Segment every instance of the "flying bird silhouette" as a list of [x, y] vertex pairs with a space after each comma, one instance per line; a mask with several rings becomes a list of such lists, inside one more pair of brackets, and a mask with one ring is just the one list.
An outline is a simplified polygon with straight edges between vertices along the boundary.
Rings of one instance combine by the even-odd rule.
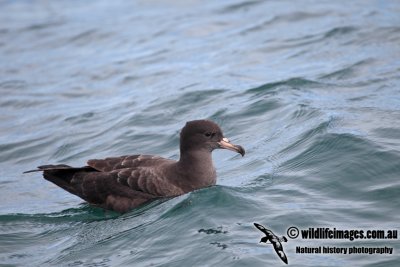
[[265, 235], [266, 236], [261, 238], [260, 242], [266, 243], [269, 241], [273, 246], [276, 252], [282, 261], [288, 264], [288, 260], [283, 250], [283, 246], [282, 246], [281, 242], [287, 242], [287, 239], [284, 235], [280, 238], [274, 234], [271, 230], [267, 229], [263, 226], [259, 224], [255, 223], [254, 224], [256, 228], [257, 228], [265, 234]]
[[72, 167], [64, 164], [54, 165], [44, 165], [28, 172], [43, 171], [43, 177], [47, 180], [93, 205], [123, 213], [141, 205], [149, 201], [164, 197], [174, 197], [198, 189], [216, 184], [216, 173], [213, 163], [211, 153], [214, 149], [229, 149], [242, 155], [246, 152], [241, 146], [232, 144], [223, 134], [219, 126], [214, 122], [207, 120], [194, 120], [186, 123], [180, 134], [180, 157], [179, 161], [148, 155], [136, 155], [116, 157], [101, 159], [92, 159], [87, 162], [87, 166], [79, 167]]

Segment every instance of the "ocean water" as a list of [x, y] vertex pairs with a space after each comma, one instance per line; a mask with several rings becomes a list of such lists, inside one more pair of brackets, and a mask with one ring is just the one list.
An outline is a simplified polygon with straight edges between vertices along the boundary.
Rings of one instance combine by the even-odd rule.
[[[4, 0], [0, 5], [0, 266], [284, 266], [270, 244], [258, 243], [263, 234], [252, 225], [256, 222], [289, 239], [282, 244], [291, 266], [400, 266], [400, 245], [398, 239], [318, 240], [290, 239], [286, 230], [293, 226], [302, 229], [325, 227], [332, 229], [400, 230], [400, 5], [400, 1], [316, 1], [197, 1], [86, 1]], [[201, 118], [211, 119], [220, 124], [226, 136], [247, 150], [245, 157], [226, 151], [215, 151], [213, 155], [218, 174], [217, 185], [165, 201], [154, 202], [122, 215], [89, 206], [80, 199], [44, 180], [39, 173], [26, 174], [22, 172], [46, 163], [64, 163], [82, 167], [87, 159], [138, 153], [155, 154], [174, 159], [178, 158], [179, 131], [186, 121]], [[295, 250], [299, 247], [389, 247], [394, 249], [392, 254], [350, 254], [300, 253]]]

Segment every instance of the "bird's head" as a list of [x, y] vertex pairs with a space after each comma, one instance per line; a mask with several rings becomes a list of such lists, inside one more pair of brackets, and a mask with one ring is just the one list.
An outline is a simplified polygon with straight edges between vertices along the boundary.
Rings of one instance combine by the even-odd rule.
[[227, 149], [238, 153], [244, 156], [245, 152], [242, 146], [233, 144], [224, 136], [220, 127], [215, 123], [209, 120], [194, 120], [186, 123], [182, 130], [180, 134], [180, 145], [181, 151], [200, 150], [207, 150], [211, 152], [215, 149]]

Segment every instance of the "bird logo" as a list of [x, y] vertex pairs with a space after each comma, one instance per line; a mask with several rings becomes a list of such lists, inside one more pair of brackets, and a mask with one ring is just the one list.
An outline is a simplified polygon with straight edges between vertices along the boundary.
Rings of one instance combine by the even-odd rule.
[[260, 242], [266, 243], [269, 241], [273, 246], [277, 254], [280, 258], [281, 260], [287, 264], [288, 264], [288, 260], [283, 250], [283, 246], [282, 246], [281, 242], [287, 242], [287, 239], [284, 235], [280, 238], [277, 236], [270, 230], [259, 224], [255, 223], [254, 222], [255, 227], [261, 231], [265, 234], [265, 236], [261, 238]]

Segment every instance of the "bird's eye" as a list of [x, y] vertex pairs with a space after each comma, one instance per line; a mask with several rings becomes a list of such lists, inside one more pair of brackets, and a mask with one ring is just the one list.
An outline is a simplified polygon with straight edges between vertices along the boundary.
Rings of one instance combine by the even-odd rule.
[[213, 134], [210, 132], [206, 132], [205, 135], [207, 137], [211, 137]]

